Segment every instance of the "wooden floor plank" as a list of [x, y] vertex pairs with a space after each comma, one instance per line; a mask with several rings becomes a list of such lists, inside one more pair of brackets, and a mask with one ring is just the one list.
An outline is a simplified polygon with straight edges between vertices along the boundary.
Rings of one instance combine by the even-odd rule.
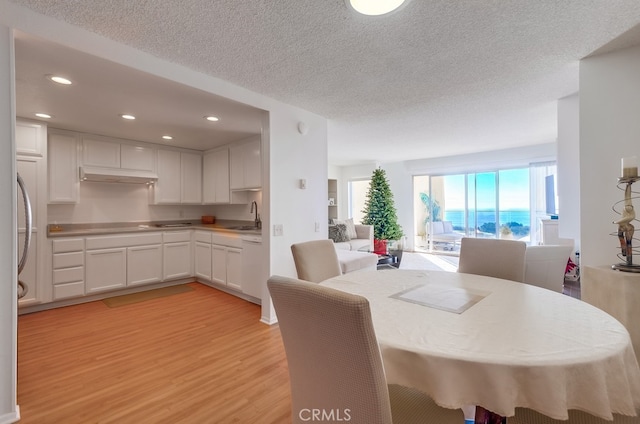
[[278, 327], [260, 323], [260, 307], [198, 283], [190, 283], [193, 291], [110, 309], [100, 301], [19, 316], [18, 328], [18, 399], [22, 417], [21, 424], [76, 423], [286, 423], [291, 422], [289, 380], [285, 354]]

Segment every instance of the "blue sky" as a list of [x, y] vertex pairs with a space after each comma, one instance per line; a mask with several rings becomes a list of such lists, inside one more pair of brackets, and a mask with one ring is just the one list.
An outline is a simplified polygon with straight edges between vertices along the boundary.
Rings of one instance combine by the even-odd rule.
[[[523, 168], [521, 169], [505, 170], [499, 171], [500, 205], [500, 210], [529, 209], [529, 168]], [[473, 181], [474, 174], [476, 179], [477, 197], [477, 208], [480, 210], [495, 209], [496, 187], [495, 172], [490, 172], [486, 173], [469, 174], [470, 181]], [[447, 210], [464, 209], [465, 205], [464, 192], [464, 175], [444, 176], [445, 193], [447, 197], [445, 202]], [[474, 189], [470, 182], [468, 191], [472, 194]]]

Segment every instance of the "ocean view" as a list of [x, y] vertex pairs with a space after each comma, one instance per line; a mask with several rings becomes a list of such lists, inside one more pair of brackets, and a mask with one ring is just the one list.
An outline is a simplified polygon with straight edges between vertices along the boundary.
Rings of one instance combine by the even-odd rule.
[[[526, 227], [530, 226], [530, 210], [507, 210], [505, 211], [500, 211], [499, 218], [500, 225], [511, 222], [515, 222], [521, 224]], [[459, 229], [464, 228], [464, 210], [448, 210], [444, 212], [444, 221], [451, 221], [454, 227]], [[484, 211], [477, 211], [477, 227], [479, 227], [486, 223], [496, 223], [496, 210], [486, 210]], [[469, 212], [469, 226], [474, 228], [474, 212]]]

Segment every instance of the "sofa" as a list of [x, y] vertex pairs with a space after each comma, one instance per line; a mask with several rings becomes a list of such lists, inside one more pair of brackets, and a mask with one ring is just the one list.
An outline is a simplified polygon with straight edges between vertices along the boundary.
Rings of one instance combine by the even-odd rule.
[[349, 240], [340, 242], [334, 242], [336, 250], [361, 251], [373, 250], [373, 226], [369, 225], [362, 225], [356, 224], [354, 225], [357, 238], [350, 238]]
[[[334, 246], [339, 260], [342, 273], [346, 273], [361, 270], [373, 270], [377, 269], [378, 257], [375, 253], [369, 253], [373, 248], [373, 226], [354, 224], [351, 219], [343, 221], [336, 221], [329, 227], [329, 236], [334, 242]], [[352, 236], [354, 232], [357, 237], [351, 237], [348, 233], [347, 227], [351, 227]]]
[[430, 240], [434, 243], [444, 244], [445, 251], [446, 249], [453, 250], [464, 236], [463, 234], [454, 231], [453, 226], [451, 221], [436, 221], [427, 225]]

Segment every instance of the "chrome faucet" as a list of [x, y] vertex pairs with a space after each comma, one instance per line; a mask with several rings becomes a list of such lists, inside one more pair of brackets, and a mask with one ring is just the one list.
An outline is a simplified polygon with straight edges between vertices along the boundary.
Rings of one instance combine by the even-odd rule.
[[256, 227], [260, 229], [261, 227], [261, 221], [258, 214], [258, 209], [257, 202], [252, 200], [250, 213], [254, 213], [255, 211], [255, 217], [254, 222]]

